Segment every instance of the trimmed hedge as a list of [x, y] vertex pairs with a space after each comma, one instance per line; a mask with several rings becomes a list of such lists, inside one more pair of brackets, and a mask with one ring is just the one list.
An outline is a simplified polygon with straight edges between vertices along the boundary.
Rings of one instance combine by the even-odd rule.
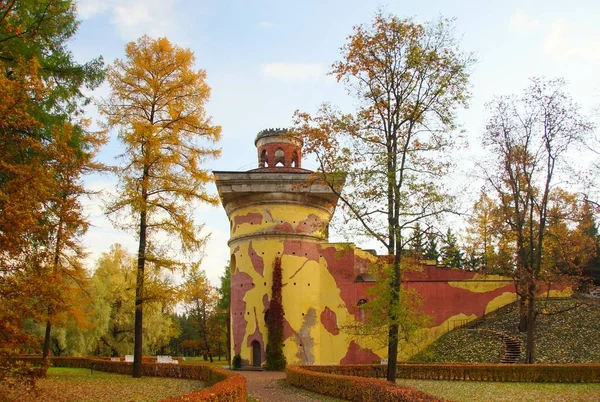
[[336, 374], [329, 374], [322, 371], [312, 370], [312, 368], [322, 366], [287, 366], [286, 371], [286, 379], [291, 385], [324, 395], [356, 402], [365, 402], [369, 401], [386, 402], [398, 401], [405, 402], [438, 402], [444, 400], [437, 397], [412, 388], [395, 385], [378, 379]]
[[[173, 402], [182, 401], [193, 402], [197, 401], [218, 402], [247, 402], [247, 379], [242, 375], [231, 373], [220, 367], [214, 367], [198, 365], [172, 364], [142, 363], [142, 376], [166, 377], [199, 380], [207, 383], [209, 387], [193, 392], [161, 400], [165, 402]], [[78, 357], [51, 357], [53, 367], [89, 368], [95, 370], [128, 375], [132, 374], [132, 363], [114, 362], [107, 359]], [[40, 357], [22, 357], [15, 360], [27, 362], [33, 365], [40, 365], [42, 360]]]
[[[523, 382], [592, 383], [600, 382], [600, 364], [595, 363], [577, 364], [495, 364], [461, 363], [430, 364], [414, 363], [400, 363], [397, 367], [397, 378], [432, 380], [490, 381], [511, 382]], [[345, 365], [343, 366], [316, 366], [304, 367], [312, 371], [334, 374], [363, 377], [373, 377], [380, 378], [385, 377], [387, 368], [385, 365]]]

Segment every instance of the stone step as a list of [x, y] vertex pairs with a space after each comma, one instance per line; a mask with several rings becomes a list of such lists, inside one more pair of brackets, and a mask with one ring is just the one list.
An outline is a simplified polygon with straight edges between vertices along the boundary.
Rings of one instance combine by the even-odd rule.
[[240, 368], [234, 370], [243, 371], [263, 371], [265, 370], [261, 367], [249, 366], [243, 366]]

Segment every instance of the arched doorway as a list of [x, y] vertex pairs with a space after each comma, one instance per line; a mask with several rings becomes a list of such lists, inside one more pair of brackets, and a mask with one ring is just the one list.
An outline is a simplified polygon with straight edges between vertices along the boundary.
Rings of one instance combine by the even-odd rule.
[[260, 367], [262, 362], [261, 360], [262, 356], [261, 344], [256, 340], [251, 343], [252, 349], [252, 354], [253, 358], [252, 361], [252, 365], [255, 367]]

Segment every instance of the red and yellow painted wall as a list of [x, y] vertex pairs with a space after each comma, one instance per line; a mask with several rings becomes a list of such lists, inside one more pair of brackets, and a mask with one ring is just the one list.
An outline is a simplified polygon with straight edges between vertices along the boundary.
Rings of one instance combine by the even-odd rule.
[[[300, 168], [300, 142], [289, 140], [281, 130], [267, 130], [259, 133], [256, 143], [259, 153], [259, 168], [246, 172], [214, 172], [219, 193], [230, 221], [231, 295], [232, 352], [249, 365], [259, 365], [264, 362], [267, 335], [265, 321], [271, 293], [273, 261], [280, 256], [283, 275], [282, 299], [285, 314], [284, 349], [288, 364], [339, 364], [372, 363], [386, 357], [387, 351], [382, 344], [346, 333], [339, 328], [360, 321], [362, 311], [358, 306], [359, 300], [368, 298], [367, 289], [374, 284], [366, 280], [370, 265], [377, 263], [378, 257], [351, 244], [328, 243], [327, 230], [338, 199], [327, 186], [309, 182], [310, 172]], [[423, 271], [407, 273], [404, 278], [404, 286], [416, 289], [423, 298], [425, 312], [433, 317], [431, 327], [420, 331], [417, 345], [401, 345], [399, 358], [407, 358], [455, 327], [514, 301], [516, 297], [513, 282], [505, 278], [424, 265]], [[272, 165], [281, 160], [282, 167]]]

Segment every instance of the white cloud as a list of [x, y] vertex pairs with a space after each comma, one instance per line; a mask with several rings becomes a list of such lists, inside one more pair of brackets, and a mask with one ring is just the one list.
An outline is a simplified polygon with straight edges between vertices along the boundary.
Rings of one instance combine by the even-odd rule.
[[568, 48], [568, 44], [565, 36], [568, 29], [568, 23], [564, 19], [560, 19], [555, 21], [551, 24], [547, 34], [546, 35], [543, 42], [543, 49], [545, 54], [561, 57]]
[[510, 27], [514, 30], [521, 33], [536, 31], [541, 28], [541, 23], [539, 20], [532, 17], [521, 10], [517, 10], [511, 17], [509, 23]]
[[259, 21], [258, 24], [259, 27], [264, 28], [272, 28], [274, 24], [268, 21]]
[[277, 63], [266, 63], [261, 65], [261, 71], [264, 77], [285, 81], [298, 81], [313, 80], [325, 78], [324, 69], [322, 65], [317, 63], [291, 63], [279, 62]]
[[93, 17], [106, 11], [110, 6], [110, 0], [80, 0], [77, 4], [78, 17], [85, 20]]
[[144, 34], [154, 37], [165, 36], [171, 36], [179, 29], [176, 22], [175, 11], [177, 8], [175, 5], [176, 0], [103, 0], [99, 1], [89, 0], [83, 0], [79, 2], [78, 10], [80, 18], [84, 19], [88, 19], [107, 12], [111, 21], [117, 28], [121, 37], [125, 40], [133, 40]]
[[542, 34], [541, 47], [541, 51], [546, 55], [554, 59], [561, 60], [577, 59], [581, 61], [600, 61], [600, 32], [594, 22], [588, 19], [579, 17], [578, 20], [561, 18], [550, 21], [544, 21], [536, 18], [518, 9], [510, 18], [509, 22], [509, 26], [512, 31], [521, 34], [532, 34], [537, 33]]
[[583, 61], [600, 61], [600, 32], [590, 32], [584, 24], [573, 25], [564, 19], [559, 19], [552, 22], [543, 41], [542, 48], [545, 54], [557, 59], [562, 60], [579, 59]]

